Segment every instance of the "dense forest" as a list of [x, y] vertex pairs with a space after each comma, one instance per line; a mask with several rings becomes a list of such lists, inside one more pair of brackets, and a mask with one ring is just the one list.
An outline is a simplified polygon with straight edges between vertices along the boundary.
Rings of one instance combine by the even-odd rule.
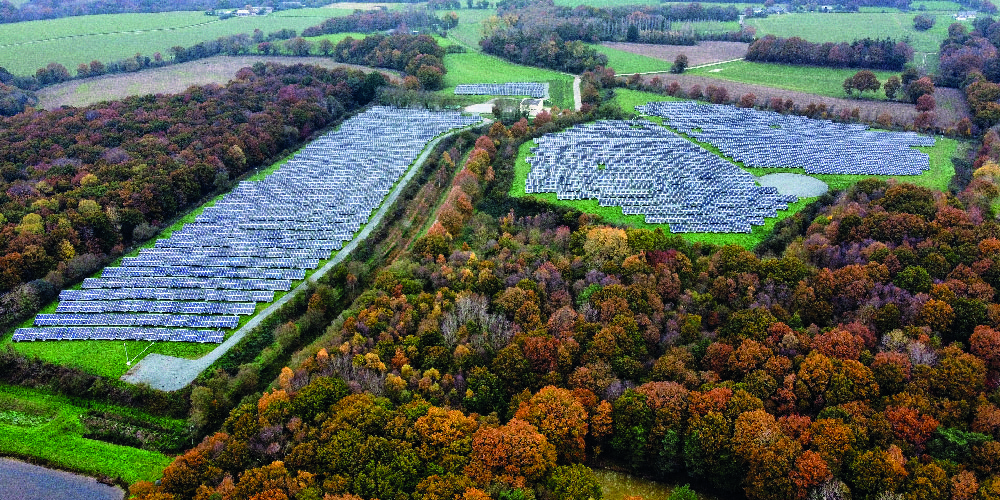
[[[957, 195], [868, 178], [847, 191], [827, 196], [782, 223], [757, 250], [696, 244], [653, 230], [609, 227], [590, 215], [505, 198], [519, 144], [568, 124], [544, 113], [532, 123], [495, 124], [473, 144], [431, 229], [405, 254], [372, 273], [370, 284], [312, 347], [281, 372], [273, 389], [235, 409], [218, 431], [171, 464], [159, 486], [138, 482], [131, 491], [140, 498], [319, 498], [471, 499], [596, 498], [599, 493], [590, 465], [616, 466], [665, 481], [690, 482], [723, 495], [741, 492], [750, 498], [842, 498], [849, 490], [854, 498], [993, 498], [1000, 487], [998, 369], [1000, 262], [1000, 231], [993, 209], [1000, 181], [996, 133], [989, 133]], [[192, 413], [211, 411], [215, 397], [208, 387], [192, 405]], [[307, 315], [279, 327], [293, 332]], [[450, 151], [437, 161], [455, 163]], [[308, 302], [322, 308], [322, 296]]]

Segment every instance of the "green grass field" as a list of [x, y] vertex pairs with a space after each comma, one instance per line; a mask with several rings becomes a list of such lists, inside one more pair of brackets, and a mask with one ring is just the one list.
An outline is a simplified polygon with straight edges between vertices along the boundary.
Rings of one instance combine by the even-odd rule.
[[448, 36], [456, 41], [470, 50], [479, 50], [479, 41], [482, 37], [482, 22], [491, 16], [496, 15], [496, 11], [491, 9], [467, 9], [449, 10], [437, 10], [436, 14], [440, 16], [449, 12], [455, 12], [459, 17], [459, 25], [448, 31]]
[[85, 428], [78, 418], [92, 408], [126, 415], [134, 413], [133, 409], [120, 408], [88, 402], [86, 408], [74, 403], [71, 399], [21, 387], [0, 386], [0, 455], [30, 457], [47, 462], [56, 467], [96, 476], [103, 475], [113, 478], [120, 477], [129, 483], [141, 480], [154, 480], [160, 477], [163, 470], [173, 460], [161, 453], [84, 438]]
[[[530, 166], [525, 160], [529, 154], [529, 149], [537, 144], [532, 141], [521, 146], [515, 165], [515, 176], [509, 194], [514, 197], [531, 196], [553, 204], [564, 206], [599, 215], [609, 222], [647, 228], [661, 227], [666, 225], [647, 224], [642, 216], [635, 215], [625, 216], [620, 207], [601, 207], [597, 200], [558, 200], [555, 193], [542, 193], [526, 194], [524, 188]], [[947, 189], [948, 182], [955, 173], [950, 159], [955, 155], [960, 143], [956, 140], [938, 137], [936, 146], [919, 149], [929, 154], [931, 170], [920, 176], [893, 176], [899, 180], [939, 190]], [[804, 198], [790, 205], [788, 210], [779, 211], [776, 217], [768, 219], [764, 226], [755, 226], [750, 234], [683, 233], [684, 237], [693, 242], [703, 242], [722, 245], [727, 244], [737, 244], [750, 248], [754, 247], [768, 235], [777, 222], [799, 211], [815, 198]], [[618, 89], [616, 93], [616, 102], [623, 110], [634, 112], [634, 106], [653, 101], [667, 101], [679, 99], [646, 92]], [[869, 176], [855, 175], [812, 175], [828, 184], [833, 189], [844, 189]], [[792, 168], [748, 168], [737, 162], [733, 163], [756, 176], [782, 172], [804, 173], [804, 169]], [[697, 141], [693, 141], [721, 156], [717, 148]], [[874, 176], [886, 180], [890, 176]]]
[[629, 52], [597, 44], [590, 44], [591, 47], [608, 57], [608, 66], [614, 69], [617, 74], [641, 73], [645, 72], [664, 71], [669, 71], [672, 62]]
[[187, 46], [224, 36], [242, 33], [250, 34], [255, 29], [261, 29], [265, 34], [285, 28], [299, 31], [318, 24], [327, 18], [349, 14], [350, 10], [342, 9], [315, 8], [284, 11], [266, 16], [219, 20], [202, 12], [175, 12], [148, 14], [123, 14], [84, 16], [0, 25], [0, 65], [15, 74], [28, 75], [51, 62], [63, 64], [73, 74], [80, 63], [116, 61], [140, 53], [148, 57], [159, 51], [165, 58], [170, 58], [169, 49], [174, 46]]
[[771, 34], [781, 37], [797, 36], [812, 42], [848, 42], [865, 37], [880, 38], [891, 37], [897, 40], [908, 38], [915, 51], [937, 53], [941, 41], [947, 37], [947, 28], [953, 21], [950, 15], [940, 14], [933, 28], [922, 32], [914, 29], [912, 21], [917, 12], [901, 13], [897, 12], [877, 13], [863, 13], [795, 13], [748, 19], [747, 24], [756, 28], [758, 36]]
[[[843, 90], [843, 81], [856, 73], [858, 69], [844, 69], [809, 66], [798, 66], [742, 61], [735, 61], [728, 63], [690, 70], [686, 73], [707, 77], [744, 83], [761, 85], [833, 97], [843, 98], [848, 97]], [[877, 77], [882, 83], [897, 73], [882, 71], [874, 71]], [[863, 97], [885, 100], [884, 91], [866, 92]]]
[[[455, 86], [460, 84], [483, 83], [531, 82], [550, 82], [550, 104], [563, 108], [573, 108], [572, 76], [550, 70], [514, 64], [494, 56], [475, 52], [468, 52], [461, 54], [447, 54], [444, 59], [447, 72], [444, 78], [444, 89], [439, 92], [448, 95], [453, 95]], [[473, 102], [484, 102], [491, 97], [478, 95]]]

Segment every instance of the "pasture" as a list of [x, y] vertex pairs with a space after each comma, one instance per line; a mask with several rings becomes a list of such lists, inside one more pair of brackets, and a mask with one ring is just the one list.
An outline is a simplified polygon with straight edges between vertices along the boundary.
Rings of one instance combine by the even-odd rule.
[[[902, 13], [898, 12], [876, 13], [860, 13], [794, 13], [747, 19], [745, 23], [756, 28], [758, 36], [771, 35], [782, 37], [797, 36], [812, 42], [846, 42], [867, 37], [878, 38], [890, 37], [899, 40], [909, 38], [911, 44], [916, 52], [938, 53], [940, 42], [947, 37], [947, 28], [954, 21], [949, 14], [939, 14], [935, 25], [927, 31], [917, 31], [913, 26], [913, 18], [917, 12]], [[970, 27], [972, 23], [964, 23]]]
[[[601, 207], [596, 199], [580, 200], [558, 200], [555, 193], [525, 193], [525, 184], [530, 166], [525, 160], [528, 156], [530, 148], [538, 145], [533, 141], [521, 146], [515, 165], [515, 176], [509, 194], [514, 197], [532, 196], [548, 202], [599, 215], [611, 223], [653, 228], [663, 226], [646, 223], [641, 215], [623, 215], [621, 207]], [[938, 137], [935, 146], [918, 149], [928, 154], [931, 170], [919, 176], [875, 176], [884, 180], [891, 178], [935, 189], [946, 189], [955, 169], [950, 161], [962, 143], [953, 139]], [[768, 218], [764, 226], [755, 226], [750, 234], [681, 233], [683, 237], [693, 242], [703, 242], [715, 244], [737, 244], [751, 248], [763, 240], [778, 221], [795, 213], [811, 202], [813, 198], [805, 198], [789, 205], [789, 210], [779, 211], [776, 218]], [[668, 101], [680, 99], [651, 93], [617, 88], [615, 100], [618, 106], [625, 111], [635, 113], [634, 107], [652, 101]], [[873, 176], [817, 174], [813, 176], [827, 183], [831, 189], [845, 189], [862, 179]], [[747, 168], [737, 161], [733, 163], [756, 176], [782, 172], [803, 173], [803, 169], [791, 168]], [[688, 139], [725, 158], [715, 146]], [[650, 120], [662, 123], [657, 117]]]
[[351, 10], [341, 9], [316, 8], [284, 11], [265, 16], [237, 18], [223, 20], [197, 12], [175, 12], [148, 14], [121, 14], [86, 16], [0, 25], [0, 66], [17, 75], [33, 75], [37, 69], [53, 62], [62, 64], [73, 73], [79, 64], [97, 60], [102, 62], [115, 61], [139, 54], [151, 57], [158, 52], [165, 58], [170, 58], [169, 49], [175, 46], [187, 46], [225, 36], [243, 33], [248, 34], [259, 28], [266, 34], [283, 29], [301, 30], [318, 24], [328, 18], [349, 14]]
[[[843, 98], [848, 97], [843, 89], [843, 81], [854, 74], [859, 70], [848, 68], [832, 68], [812, 66], [799, 66], [741, 61], [733, 62], [689, 70], [686, 74], [702, 76], [715, 79], [760, 85], [831, 97]], [[884, 91], [867, 92], [862, 96], [868, 99], [885, 100]], [[884, 82], [891, 76], [899, 74], [885, 71], [873, 71], [880, 82]]]
[[[88, 401], [84, 407], [72, 399], [22, 387], [0, 386], [0, 455], [17, 456], [28, 456], [48, 463], [55, 467], [97, 476], [120, 477], [130, 483], [140, 480], [156, 480], [172, 459], [162, 453], [85, 438], [87, 428], [80, 418], [92, 409], [122, 415], [135, 415], [135, 410]], [[184, 424], [170, 419], [158, 419], [169, 425]]]

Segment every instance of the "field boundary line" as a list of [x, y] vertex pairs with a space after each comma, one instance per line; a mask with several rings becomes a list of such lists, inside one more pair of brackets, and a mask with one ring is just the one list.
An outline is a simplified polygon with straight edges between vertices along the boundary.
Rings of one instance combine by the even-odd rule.
[[482, 126], [485, 120], [478, 123], [446, 132], [428, 142], [421, 153], [411, 164], [408, 170], [382, 202], [379, 208], [357, 235], [325, 264], [295, 288], [270, 305], [245, 324], [215, 349], [197, 359], [187, 359], [153, 353], [142, 359], [120, 378], [123, 381], [134, 384], [146, 383], [152, 388], [163, 391], [174, 391], [182, 389], [191, 383], [206, 369], [233, 347], [264, 320], [293, 298], [296, 294], [306, 289], [351, 254], [358, 244], [366, 239], [370, 233], [378, 227], [398, 197], [416, 174], [420, 165], [427, 161], [437, 144], [446, 137]]
[[0, 48], [7, 48], [63, 40], [78, 38], [127, 34], [140, 34], [169, 31], [173, 31], [203, 26], [220, 22], [223, 20], [216, 20], [181, 26], [135, 30], [92, 33], [65, 36], [5, 44], [0, 45]]
[[[694, 69], [698, 69], [708, 67], [730, 63], [744, 60], [744, 58], [739, 58], [723, 61], [719, 61], [693, 66], [687, 67], [685, 71]], [[670, 73], [670, 72], [661, 70], [659, 71], [654, 71], [634, 73], [622, 73], [616, 75], [618, 76], [643, 75]]]

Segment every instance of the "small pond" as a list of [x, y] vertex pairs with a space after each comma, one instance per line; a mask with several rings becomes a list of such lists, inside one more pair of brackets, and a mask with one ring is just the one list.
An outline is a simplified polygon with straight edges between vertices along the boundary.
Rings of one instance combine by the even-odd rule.
[[11, 459], [0, 457], [0, 500], [122, 500], [126, 494], [121, 488], [100, 483], [94, 478], [51, 469]]

